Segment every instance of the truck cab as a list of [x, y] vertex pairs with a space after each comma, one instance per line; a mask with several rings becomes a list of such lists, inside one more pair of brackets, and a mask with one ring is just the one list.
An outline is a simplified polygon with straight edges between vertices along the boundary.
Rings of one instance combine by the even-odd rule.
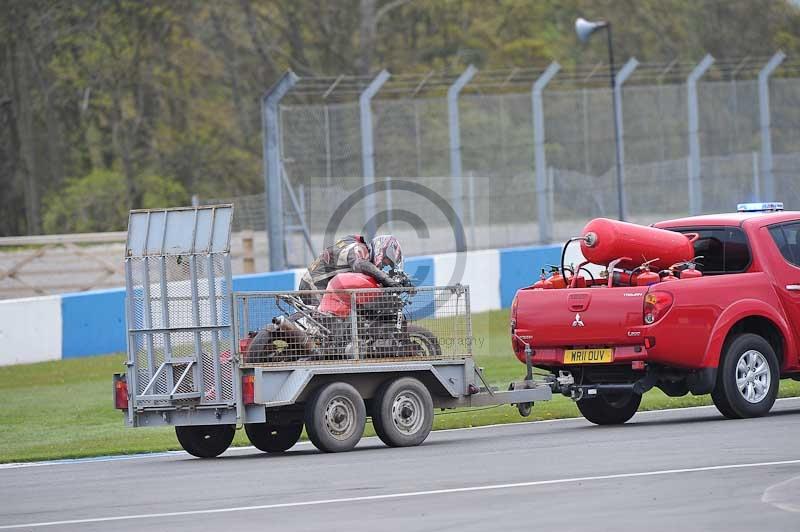
[[[576, 400], [582, 413], [591, 421], [601, 424], [625, 422], [636, 412], [643, 393], [656, 386], [670, 396], [710, 394], [721, 413], [730, 418], [752, 417], [766, 414], [776, 399], [779, 379], [796, 376], [800, 371], [797, 348], [800, 337], [800, 212], [744, 208], [735, 213], [689, 217], [659, 222], [651, 228], [686, 234], [693, 246], [692, 268], [700, 272], [686, 277], [679, 271], [661, 271], [652, 284], [637, 283], [635, 271], [617, 271], [607, 263], [604, 278], [569, 283], [574, 288], [542, 289], [543, 283], [519, 290], [512, 305], [511, 322], [512, 344], [519, 360], [554, 373], [554, 388]], [[658, 238], [657, 231], [647, 234]]]

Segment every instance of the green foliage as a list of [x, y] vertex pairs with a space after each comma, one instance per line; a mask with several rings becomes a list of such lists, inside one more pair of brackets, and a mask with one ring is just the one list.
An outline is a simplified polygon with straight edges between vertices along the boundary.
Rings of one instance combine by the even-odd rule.
[[142, 199], [142, 204], [143, 208], [155, 208], [179, 206], [187, 204], [190, 200], [189, 195], [183, 185], [174, 179], [156, 175], [145, 175], [140, 180], [141, 186], [143, 190]]
[[[220, 0], [212, 2], [137, 0], [66, 2], [27, 0], [8, 2], [0, 14], [0, 187], [0, 234], [40, 231], [45, 216], [45, 231], [74, 227], [108, 230], [121, 227], [118, 211], [173, 200], [181, 191], [151, 192], [145, 184], [147, 174], [169, 176], [187, 192], [213, 198], [262, 192], [259, 97], [289, 67], [302, 76], [356, 74], [368, 76], [385, 67], [395, 74], [424, 73], [434, 69], [461, 72], [470, 62], [485, 70], [512, 67], [531, 68], [556, 59], [567, 69], [576, 65], [593, 65], [608, 58], [602, 37], [579, 46], [572, 27], [576, 16], [611, 21], [618, 62], [635, 55], [642, 63], [673, 61], [694, 62], [709, 52], [718, 59], [767, 57], [780, 48], [790, 55], [800, 52], [800, 10], [792, 0], [757, 1], [709, 0], [444, 0]], [[68, 176], [91, 176], [108, 169], [118, 173], [116, 178], [96, 176], [84, 184], [95, 219], [72, 220], [80, 202], [56, 197], [80, 189]], [[114, 197], [114, 206], [93, 200]], [[111, 187], [101, 194], [92, 184]]]
[[107, 230], [124, 230], [127, 208], [124, 199], [126, 194], [124, 178], [120, 173], [99, 169], [82, 178], [68, 180], [62, 189], [53, 191], [46, 196], [43, 223], [44, 230], [49, 233], [92, 232]]
[[[128, 210], [125, 200], [126, 194], [126, 183], [123, 175], [118, 172], [106, 170], [96, 170], [82, 178], [69, 179], [62, 188], [51, 192], [45, 199], [44, 230], [50, 233], [88, 232], [124, 230], [127, 222]], [[146, 208], [167, 207], [185, 204], [189, 197], [182, 184], [173, 179], [154, 175], [146, 175], [137, 180], [143, 191], [142, 198], [142, 206]]]

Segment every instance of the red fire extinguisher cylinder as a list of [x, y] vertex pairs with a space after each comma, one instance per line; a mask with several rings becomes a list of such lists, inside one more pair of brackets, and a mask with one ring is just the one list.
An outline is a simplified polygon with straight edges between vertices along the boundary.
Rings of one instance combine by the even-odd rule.
[[656, 259], [651, 266], [656, 271], [668, 268], [675, 263], [690, 261], [695, 257], [692, 242], [686, 235], [676, 232], [625, 222], [603, 218], [597, 218], [587, 223], [582, 232], [581, 251], [585, 258], [595, 264], [604, 265], [621, 257], [628, 257], [632, 259], [619, 262], [616, 267], [623, 269], [634, 269], [644, 261]]

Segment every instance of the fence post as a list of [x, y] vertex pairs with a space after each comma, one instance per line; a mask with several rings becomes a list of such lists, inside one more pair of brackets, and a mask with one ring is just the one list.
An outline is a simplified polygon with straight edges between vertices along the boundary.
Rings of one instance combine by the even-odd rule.
[[325, 147], [326, 157], [326, 183], [329, 188], [331, 185], [332, 169], [331, 156], [331, 141], [329, 108], [327, 103], [323, 104], [324, 112]]
[[385, 191], [385, 205], [386, 211], [389, 215], [386, 221], [387, 227], [389, 234], [394, 234], [393, 217], [394, 217], [392, 213], [393, 209], [392, 186], [392, 179], [389, 175], [385, 179], [386, 188]]
[[279, 126], [278, 105], [281, 100], [300, 79], [289, 69], [264, 95], [261, 100], [262, 114], [262, 124], [265, 190], [266, 194], [265, 200], [267, 225], [266, 229], [269, 241], [270, 267], [271, 271], [286, 269], [286, 260], [283, 223], [281, 157], [279, 146]]
[[241, 232], [243, 267], [243, 273], [255, 273], [254, 244], [254, 234], [252, 230], [245, 230]]
[[479, 71], [473, 65], [469, 65], [466, 69], [449, 88], [447, 95], [450, 153], [451, 185], [451, 200], [455, 211], [460, 221], [463, 221], [463, 213], [462, 166], [461, 155], [458, 98], [459, 94], [464, 87], [475, 75]]
[[470, 171], [467, 184], [468, 186], [468, 200], [469, 212], [470, 238], [473, 250], [477, 248], [476, 238], [475, 217], [475, 199], [474, 172]]
[[761, 180], [763, 184], [764, 196], [760, 200], [775, 201], [775, 194], [772, 157], [769, 93], [768, 79], [773, 72], [784, 60], [786, 56], [782, 51], [775, 53], [759, 73], [758, 77], [759, 91], [759, 102], [761, 137], [761, 149], [762, 165]]
[[760, 179], [759, 170], [759, 161], [758, 152], [754, 151], [752, 153], [753, 183], [754, 199], [758, 200], [762, 200]]
[[702, 211], [702, 184], [700, 180], [701, 168], [700, 164], [699, 127], [697, 89], [696, 85], [698, 80], [714, 63], [714, 58], [708, 53], [695, 67], [687, 78], [688, 116], [689, 155], [688, 174], [689, 215], [699, 215]]
[[631, 58], [616, 75], [614, 81], [613, 99], [614, 105], [614, 120], [618, 137], [616, 145], [616, 155], [619, 175], [618, 196], [620, 216], [623, 220], [627, 220], [627, 204], [625, 186], [624, 130], [623, 125], [622, 100], [622, 87], [624, 83], [632, 74], [639, 64], [635, 58]]
[[532, 107], [534, 138], [534, 157], [538, 219], [540, 238], [541, 243], [548, 243], [552, 241], [552, 214], [548, 197], [548, 179], [545, 146], [544, 122], [542, 98], [542, 91], [552, 78], [557, 74], [561, 67], [555, 60], [547, 68], [534, 82], [532, 88]]
[[384, 69], [376, 76], [359, 96], [360, 119], [362, 152], [362, 161], [363, 183], [367, 190], [364, 200], [365, 218], [365, 224], [364, 228], [366, 235], [370, 238], [374, 237], [376, 229], [375, 224], [376, 205], [374, 191], [375, 176], [373, 132], [372, 121], [371, 100], [390, 77], [390, 73]]

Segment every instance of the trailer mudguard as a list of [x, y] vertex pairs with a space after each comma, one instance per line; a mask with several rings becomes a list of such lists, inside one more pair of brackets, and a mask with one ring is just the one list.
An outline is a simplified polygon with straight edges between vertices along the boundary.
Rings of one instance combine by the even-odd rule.
[[[743, 299], [732, 304], [721, 313], [714, 326], [707, 345], [702, 366], [707, 367], [717, 367], [722, 354], [722, 350], [725, 341], [732, 328], [743, 319], [751, 317], [758, 317], [768, 319], [779, 331], [783, 340], [785, 353], [796, 353], [796, 342], [791, 330], [783, 317], [779, 313], [775, 307], [763, 301], [755, 299]], [[784, 364], [788, 358], [784, 356]]]

